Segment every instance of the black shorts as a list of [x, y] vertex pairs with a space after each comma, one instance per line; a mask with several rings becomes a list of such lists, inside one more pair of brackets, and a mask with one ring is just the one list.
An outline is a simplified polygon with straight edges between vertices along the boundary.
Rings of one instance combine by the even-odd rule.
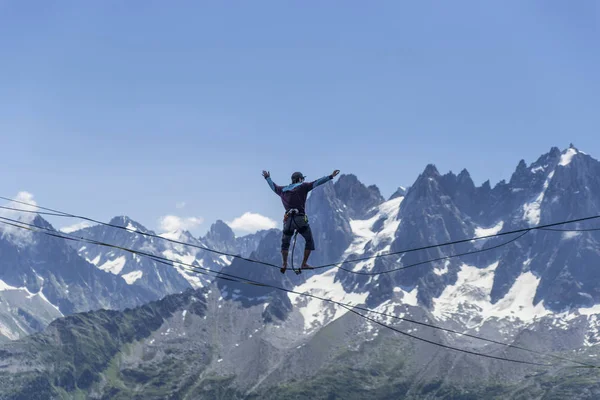
[[295, 216], [291, 216], [284, 222], [282, 238], [281, 250], [287, 250], [289, 249], [292, 237], [297, 230], [305, 239], [305, 250], [315, 250], [315, 246], [313, 238], [311, 229], [306, 216], [302, 215], [297, 215]]

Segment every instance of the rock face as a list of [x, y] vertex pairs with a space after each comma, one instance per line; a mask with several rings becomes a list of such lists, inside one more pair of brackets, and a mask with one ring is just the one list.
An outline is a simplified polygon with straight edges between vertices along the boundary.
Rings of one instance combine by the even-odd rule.
[[211, 227], [204, 239], [209, 247], [221, 251], [237, 254], [238, 248], [235, 235], [232, 229], [222, 221], [218, 219]]

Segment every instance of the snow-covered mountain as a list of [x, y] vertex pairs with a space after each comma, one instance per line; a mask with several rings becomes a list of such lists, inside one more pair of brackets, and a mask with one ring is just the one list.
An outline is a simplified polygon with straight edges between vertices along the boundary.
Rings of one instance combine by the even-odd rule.
[[[333, 294], [338, 298], [353, 297], [373, 308], [392, 301], [417, 303], [439, 318], [471, 321], [474, 317], [486, 320], [486, 311], [495, 319], [514, 318], [529, 322], [536, 317], [592, 307], [600, 302], [600, 288], [596, 283], [596, 264], [598, 260], [600, 232], [580, 232], [533, 231], [516, 241], [489, 251], [430, 263], [426, 260], [498, 246], [517, 236], [507, 236], [352, 263], [353, 258], [377, 255], [464, 238], [485, 235], [563, 220], [600, 214], [600, 162], [571, 146], [563, 151], [553, 148], [530, 165], [521, 160], [509, 182], [502, 181], [492, 188], [488, 181], [476, 187], [467, 170], [441, 175], [434, 165], [428, 165], [408, 190], [401, 187], [386, 201], [375, 186], [366, 186], [353, 175], [343, 175], [311, 193], [307, 209], [317, 245], [311, 259], [313, 265], [347, 262], [341, 266], [361, 274], [351, 273], [335, 267], [294, 276], [279, 274], [277, 269], [213, 254], [197, 249], [102, 226], [86, 228], [74, 234], [137, 249], [148, 250], [171, 259], [237, 275], [257, 281]], [[78, 252], [101, 269], [122, 276], [128, 283], [150, 289], [158, 297], [190, 287], [200, 287], [208, 284], [206, 279], [181, 267], [175, 268], [110, 249], [83, 245]], [[238, 239], [224, 222], [217, 221], [204, 238], [196, 239], [187, 232], [167, 233], [165, 237], [269, 262], [279, 264], [280, 230], [266, 231]], [[221, 280], [219, 286], [227, 296], [265, 300], [264, 293], [277, 293], [271, 289], [242, 286]], [[143, 226], [125, 217], [117, 217], [111, 223], [147, 232]], [[295, 261], [299, 264], [303, 243], [300, 237]], [[387, 273], [387, 271], [418, 263], [424, 264]], [[577, 227], [593, 226], [592, 222]]]
[[[433, 164], [428, 166], [408, 190], [401, 188], [386, 201], [375, 187], [362, 185], [355, 176], [347, 175], [314, 191], [309, 200], [308, 211], [318, 248], [312, 257], [313, 265], [339, 263], [328, 269], [281, 276], [275, 269], [237, 260], [223, 270], [229, 273], [270, 284], [376, 308], [391, 309], [408, 306], [422, 307], [432, 318], [462, 329], [491, 330], [509, 323], [513, 328], [503, 330], [507, 336], [546, 317], [558, 319], [560, 325], [580, 315], [593, 315], [600, 307], [600, 268], [600, 231], [566, 232], [534, 230], [515, 241], [517, 234], [356, 262], [351, 260], [472, 237], [477, 237], [550, 223], [600, 214], [600, 162], [572, 146], [563, 151], [553, 148], [529, 166], [522, 160], [508, 183], [503, 180], [492, 188], [489, 182], [477, 187], [466, 170], [442, 175]], [[279, 314], [283, 320], [296, 311], [303, 316], [308, 331], [315, 330], [346, 312], [323, 302], [295, 295], [283, 296], [276, 290], [220, 281], [218, 285], [227, 298], [250, 305], [261, 302], [280, 305]], [[279, 264], [279, 230], [266, 236], [252, 258]], [[561, 229], [600, 227], [600, 220], [556, 228]], [[424, 261], [469, 252], [476, 253], [429, 263]], [[596, 329], [596, 318], [589, 317], [590, 329]], [[338, 265], [353, 272], [341, 270]]]
[[[538, 388], [570, 384], [553, 375], [528, 375], [532, 382], [519, 386], [527, 369], [455, 354], [398, 336], [329, 302], [271, 288], [219, 280], [212, 284], [176, 265], [179, 260], [291, 290], [370, 308], [382, 313], [426, 322], [546, 352], [556, 352], [592, 362], [600, 356], [598, 345], [600, 338], [600, 231], [578, 231], [534, 230], [517, 239], [515, 234], [385, 257], [386, 253], [600, 214], [600, 162], [572, 146], [562, 151], [554, 148], [529, 165], [522, 160], [508, 182], [475, 184], [467, 171], [441, 174], [434, 165], [428, 165], [408, 189], [401, 187], [387, 200], [375, 186], [365, 186], [354, 175], [344, 175], [312, 192], [307, 209], [318, 249], [310, 258], [313, 265], [334, 264], [329, 268], [282, 275], [277, 268], [225, 257], [120, 230], [96, 225], [73, 234], [162, 255], [175, 261], [175, 267], [151, 262], [109, 249], [78, 245], [75, 252], [62, 249], [93, 273], [156, 298], [168, 292], [203, 287], [140, 309], [114, 315], [117, 321], [111, 329], [126, 332], [122, 344], [111, 345], [109, 353], [99, 344], [99, 354], [121, 355], [95, 367], [90, 377], [99, 393], [125, 393], [130, 383], [152, 398], [154, 377], [169, 375], [170, 382], [178, 382], [171, 393], [191, 393], [242, 398], [253, 393], [284, 393], [291, 396], [295, 390], [313, 390], [324, 398], [318, 376], [343, 377], [343, 388], [355, 381], [347, 362], [375, 380], [364, 384], [370, 387], [387, 387], [380, 392], [399, 397], [405, 390], [428, 394], [431, 386], [444, 388], [474, 384], [494, 391], [494, 382], [505, 382], [497, 396], [519, 390], [532, 397]], [[205, 238], [194, 238], [186, 232], [171, 232], [164, 236], [280, 265], [280, 230], [274, 229], [237, 239], [226, 224], [217, 221]], [[11, 316], [40, 309], [39, 326], [57, 316], [55, 304], [63, 314], [69, 313], [48, 292], [16, 280], [2, 268], [0, 295], [22, 292], [21, 301], [38, 301], [26, 308], [13, 301]], [[533, 356], [383, 316], [370, 315], [376, 319], [432, 341], [514, 358]], [[185, 360], [190, 349], [195, 349], [190, 371], [170, 375], [170, 354]], [[0, 368], [14, 368], [27, 353], [20, 344], [5, 348], [10, 356]], [[26, 254], [35, 273], [51, 281], [58, 278], [42, 275], [36, 263], [49, 262], [55, 254]], [[143, 232], [147, 229], [122, 216], [110, 222]], [[589, 221], [555, 229], [584, 229], [600, 227], [600, 221]], [[312, 382], [310, 388], [279, 385], [302, 375], [302, 382]], [[61, 319], [50, 331], [71, 332], [71, 323]], [[93, 313], [82, 324], [97, 324], [108, 317]], [[212, 392], [214, 379], [229, 388], [230, 392]], [[23, 252], [23, 244], [13, 237], [10, 249]], [[427, 260], [470, 252], [474, 253], [427, 263]], [[303, 244], [300, 237], [295, 258], [298, 264]], [[441, 382], [435, 381], [441, 373], [452, 378]], [[153, 359], [153, 367], [148, 369], [142, 359]], [[3, 264], [9, 252], [1, 245]], [[351, 262], [357, 258], [376, 256], [380, 258]], [[152, 325], [135, 333], [134, 326]], [[20, 277], [21, 266], [10, 270]], [[382, 383], [402, 379], [390, 387]], [[154, 308], [160, 304], [160, 319]], [[61, 346], [75, 346], [67, 340]], [[111, 378], [120, 382], [111, 387]]]
[[[128, 228], [126, 230], [100, 225], [92, 226], [68, 233], [74, 237], [86, 238], [165, 257], [173, 261], [170, 265], [125, 251], [87, 243], [63, 240], [5, 225], [0, 226], [0, 341], [13, 340], [44, 328], [54, 319], [74, 313], [103, 308], [121, 309], [138, 305], [189, 289], [203, 287], [211, 280], [178, 263], [182, 262], [213, 270], [219, 270], [230, 263], [230, 258], [155, 237], [143, 236], [139, 232], [155, 234], [142, 225], [124, 216], [112, 218], [110, 224]], [[163, 237], [178, 241], [240, 254], [253, 251], [265, 233], [261, 232], [236, 239], [230, 228], [219, 220], [213, 225], [205, 238], [196, 238], [186, 231], [162, 233]], [[8, 217], [24, 219], [42, 228], [53, 229], [49, 223], [39, 216], [32, 219], [19, 213], [13, 213]]]
[[[588, 316], [600, 311], [600, 231], [570, 232], [535, 230], [516, 241], [489, 251], [420, 265], [388, 273], [387, 271], [458, 253], [472, 252], [485, 248], [498, 246], [517, 237], [513, 235], [341, 265], [354, 271], [381, 275], [358, 275], [334, 268], [321, 275], [315, 275], [301, 288], [311, 292], [336, 293], [333, 289], [339, 282], [344, 291], [338, 291], [336, 298], [355, 296], [357, 302], [365, 301], [369, 307], [389, 307], [409, 304], [423, 307], [434, 318], [465, 329], [483, 330], [509, 323], [515, 329], [505, 329], [508, 335], [545, 317], [557, 319], [559, 325], [580, 315]], [[508, 183], [502, 181], [492, 189], [488, 181], [477, 188], [465, 169], [458, 175], [451, 173], [443, 175], [432, 165], [428, 166], [405, 194], [400, 193], [372, 208], [366, 218], [348, 218], [352, 241], [341, 256], [344, 261], [445, 242], [600, 214], [600, 162], [571, 146], [562, 152], [556, 147], [528, 166], [522, 160]], [[600, 220], [556, 228], [561, 229], [600, 227]], [[589, 317], [591, 331], [597, 331], [597, 317]], [[319, 308], [309, 304], [310, 312], [320, 316]]]
[[[120, 308], [131, 307], [145, 303], [155, 298], [147, 288], [129, 285], [122, 279], [99, 269], [87, 262], [76, 253], [64, 240], [2, 224], [0, 231], [0, 340], [15, 339], [42, 329], [54, 319], [74, 313], [103, 308]], [[29, 221], [43, 228], [52, 229], [51, 225], [41, 217], [37, 216]]]
[[[91, 244], [79, 244], [75, 242], [73, 244], [80, 255], [99, 269], [121, 277], [130, 285], [135, 285], [147, 288], [153, 291], [157, 298], [189, 288], [191, 284], [171, 265], [167, 265], [124, 251]], [[125, 217], [116, 217], [111, 220], [110, 224], [127, 228], [132, 231], [122, 230], [100, 225], [89, 227], [72, 233], [72, 235], [112, 244], [153, 254], [162, 255], [166, 250], [164, 241], [158, 238], [142, 236], [136, 232], [153, 233], [140, 224]], [[177, 234], [178, 238], [195, 240], [188, 234], [184, 232]]]
[[[262, 231], [242, 237], [236, 237], [230, 227], [221, 220], [216, 221], [211, 227], [206, 236], [202, 238], [196, 238], [188, 231], [165, 232], [159, 235], [125, 216], [112, 218], [110, 224], [126, 228], [127, 230], [101, 225], [89, 227], [73, 232], [72, 235], [111, 244], [160, 256], [172, 260], [172, 264], [168, 265], [121, 250], [108, 248], [100, 245], [75, 245], [80, 255], [100, 269], [122, 277], [128, 284], [141, 286], [152, 291], [158, 298], [190, 288], [198, 288], [206, 286], [212, 279], [206, 275], [195, 272], [189, 265], [216, 271], [220, 270], [231, 263], [232, 257], [204, 250], [203, 248], [213, 249], [218, 251], [242, 256], [252, 252], [260, 243], [261, 238], [267, 233]], [[143, 235], [139, 233], [149, 234], [153, 236]]]

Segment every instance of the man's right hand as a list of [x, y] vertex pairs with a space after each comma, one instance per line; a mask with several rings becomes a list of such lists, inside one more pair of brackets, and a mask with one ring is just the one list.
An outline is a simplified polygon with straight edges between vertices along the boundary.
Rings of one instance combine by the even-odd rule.
[[266, 179], [270, 177], [270, 172], [263, 170], [262, 173], [263, 177]]
[[337, 176], [340, 172], [340, 170], [336, 170], [332, 173], [332, 177], [333, 177]]

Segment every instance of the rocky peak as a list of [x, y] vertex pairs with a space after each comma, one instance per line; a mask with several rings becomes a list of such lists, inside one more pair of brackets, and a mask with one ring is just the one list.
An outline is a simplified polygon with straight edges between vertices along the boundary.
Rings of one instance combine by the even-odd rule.
[[421, 176], [429, 178], [433, 178], [441, 176], [438, 170], [434, 164], [428, 164], [421, 175]]
[[206, 236], [207, 241], [216, 242], [233, 243], [235, 240], [235, 235], [233, 231], [226, 223], [221, 220], [217, 220], [216, 222], [212, 224], [209, 231]]
[[384, 199], [376, 185], [372, 185], [368, 187], [361, 183], [355, 175], [350, 174], [348, 175], [341, 175], [339, 179], [334, 185], [334, 189], [337, 197], [342, 203], [346, 205], [346, 210], [350, 219], [362, 219], [366, 217], [370, 210], [382, 203]]
[[148, 231], [144, 226], [137, 222], [127, 216], [115, 216], [110, 220], [109, 224], [126, 228], [132, 230], [136, 230], [144, 232]]

